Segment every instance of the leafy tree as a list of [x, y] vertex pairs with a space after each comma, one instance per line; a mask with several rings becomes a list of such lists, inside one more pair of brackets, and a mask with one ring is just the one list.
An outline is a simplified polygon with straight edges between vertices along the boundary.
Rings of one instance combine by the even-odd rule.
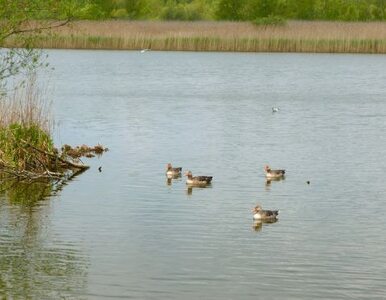
[[257, 1], [257, 7], [256, 5], [257, 11], [256, 17], [267, 17], [275, 14], [275, 10], [277, 5], [277, 1], [275, 0], [261, 0]]
[[[33, 49], [33, 43], [38, 33], [51, 28], [64, 25], [69, 22], [74, 4], [68, 1], [42, 0], [0, 0], [0, 18], [1, 22], [0, 33], [0, 47], [6, 47], [8, 41], [12, 40], [20, 47], [12, 49], [0, 49], [0, 91], [4, 91], [6, 84], [8, 78], [26, 72], [30, 72], [43, 64], [41, 58], [40, 51]], [[54, 19], [63, 21], [43, 21], [42, 19]]]
[[245, 2], [244, 0], [220, 0], [216, 12], [216, 16], [218, 19], [225, 20], [239, 20], [243, 19], [242, 12], [243, 7]]

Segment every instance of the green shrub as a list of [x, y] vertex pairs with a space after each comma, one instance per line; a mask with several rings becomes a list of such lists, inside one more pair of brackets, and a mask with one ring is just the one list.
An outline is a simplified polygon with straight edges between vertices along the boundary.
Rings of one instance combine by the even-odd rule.
[[39, 164], [43, 165], [44, 164], [49, 165], [49, 158], [44, 155], [37, 156], [34, 152], [27, 151], [27, 144], [40, 149], [49, 153], [53, 153], [54, 149], [53, 142], [49, 134], [44, 131], [37, 125], [24, 125], [15, 123], [3, 128], [0, 128], [0, 161], [1, 161], [11, 167], [21, 170], [31, 170], [39, 168]]
[[196, 6], [192, 4], [185, 4], [179, 3], [181, 4], [172, 4], [168, 5], [162, 9], [160, 16], [161, 19], [166, 20], [179, 20], [190, 21], [199, 20], [203, 19], [203, 13], [198, 6]]
[[286, 25], [286, 20], [279, 16], [273, 16], [271, 15], [267, 17], [258, 18], [251, 22], [255, 25], [258, 26], [267, 26], [271, 25], [276, 26], [282, 26]]
[[112, 10], [111, 14], [109, 15], [113, 18], [127, 18], [129, 16], [127, 10], [124, 8], [118, 8], [120, 9], [116, 9]]
[[79, 10], [76, 15], [77, 18], [81, 19], [85, 19], [94, 20], [103, 19], [106, 17], [106, 13], [103, 11], [101, 7], [96, 4], [89, 3], [87, 4], [81, 8]]

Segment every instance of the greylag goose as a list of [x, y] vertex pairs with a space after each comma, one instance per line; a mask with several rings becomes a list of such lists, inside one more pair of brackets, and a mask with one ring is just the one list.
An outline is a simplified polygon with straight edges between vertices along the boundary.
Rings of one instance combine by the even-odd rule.
[[185, 176], [187, 176], [186, 184], [191, 185], [195, 185], [202, 186], [209, 185], [211, 182], [213, 177], [211, 176], [192, 176], [192, 172], [190, 171], [189, 171], [185, 173]]
[[257, 205], [253, 210], [252, 208], [253, 215], [254, 213], [253, 218], [254, 220], [270, 222], [270, 221], [274, 221], [276, 220], [279, 213], [279, 211], [277, 210], [263, 210], [261, 206], [259, 205]]
[[168, 163], [167, 165], [167, 169], [166, 174], [168, 176], [177, 176], [181, 175], [182, 168], [181, 167], [173, 168], [171, 164], [172, 163]]
[[285, 173], [285, 170], [272, 170], [267, 164], [264, 169], [266, 174], [266, 178], [271, 179], [275, 179], [284, 177]]

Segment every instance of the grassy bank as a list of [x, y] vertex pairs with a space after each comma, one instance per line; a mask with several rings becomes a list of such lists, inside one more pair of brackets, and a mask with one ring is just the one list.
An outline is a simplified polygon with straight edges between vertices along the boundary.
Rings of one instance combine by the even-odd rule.
[[13, 179], [22, 180], [53, 179], [57, 180], [70, 178], [79, 174], [89, 168], [78, 159], [84, 156], [89, 157], [93, 157], [97, 154], [101, 154], [108, 150], [100, 145], [93, 147], [89, 147], [85, 145], [74, 148], [68, 145], [64, 145], [60, 150], [54, 147], [52, 136], [52, 119], [49, 102], [43, 97], [38, 86], [33, 78], [23, 85], [6, 94], [1, 94], [0, 99], [0, 184], [5, 180]]
[[[73, 23], [69, 26], [57, 29], [54, 34], [43, 37], [38, 43], [38, 47], [47, 48], [139, 50], [146, 48], [154, 50], [209, 51], [271, 52], [361, 53], [386, 53], [386, 23], [378, 22], [351, 22], [289, 21], [286, 25], [280, 26], [265, 25], [257, 26], [247, 22], [178, 22], [126, 21], [79, 21]], [[8, 41], [8, 46], [12, 46], [12, 41]]]
[[5, 170], [8, 172], [11, 170], [31, 172], [43, 172], [54, 167], [52, 159], [47, 155], [40, 153], [37, 155], [28, 150], [28, 145], [41, 149], [49, 153], [53, 154], [54, 149], [53, 142], [51, 138], [51, 116], [49, 106], [41, 96], [34, 79], [30, 79], [25, 86], [17, 89], [9, 95], [2, 96], [0, 102], [0, 171]]

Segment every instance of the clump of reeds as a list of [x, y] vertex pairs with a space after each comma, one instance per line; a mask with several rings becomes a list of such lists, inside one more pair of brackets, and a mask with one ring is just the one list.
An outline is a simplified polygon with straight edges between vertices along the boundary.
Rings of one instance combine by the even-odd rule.
[[155, 50], [208, 51], [272, 52], [327, 52], [350, 53], [386, 53], [386, 22], [334, 22], [312, 21], [288, 21], [284, 26], [280, 26], [281, 19], [269, 19], [259, 20], [259, 24], [265, 26], [256, 26], [249, 22], [213, 22], [205, 21], [193, 22], [117, 21], [81, 21], [75, 22], [70, 26], [58, 28], [53, 33], [43, 37], [38, 42], [38, 46], [44, 48], [110, 49], [136, 50], [145, 48]]
[[41, 97], [34, 78], [30, 78], [25, 85], [15, 90], [10, 94], [3, 96], [0, 102], [0, 167], [6, 167], [17, 170], [36, 171], [42, 172], [52, 168], [52, 161], [48, 155], [38, 155], [27, 148], [34, 147], [53, 154], [55, 150], [51, 136], [51, 130], [50, 107]]
[[[73, 148], [67, 145], [60, 151], [55, 147], [51, 136], [52, 126], [52, 116], [49, 103], [42, 96], [34, 78], [31, 78], [25, 85], [0, 99], [0, 177], [5, 174], [12, 178], [25, 179], [53, 178], [60, 179], [67, 175], [71, 176], [88, 168], [77, 160], [81, 156], [93, 157], [93, 153], [100, 154], [108, 150], [100, 145], [93, 147], [84, 146]], [[73, 155], [70, 155], [72, 150]]]
[[19, 124], [24, 127], [28, 127], [34, 125], [40, 128], [44, 132], [49, 135], [52, 129], [52, 122], [51, 103], [44, 98], [41, 89], [37, 86], [36, 77], [32, 76], [22, 84], [24, 85], [11, 89], [11, 92], [4, 94], [0, 97], [0, 128], [4, 128], [13, 124]]

